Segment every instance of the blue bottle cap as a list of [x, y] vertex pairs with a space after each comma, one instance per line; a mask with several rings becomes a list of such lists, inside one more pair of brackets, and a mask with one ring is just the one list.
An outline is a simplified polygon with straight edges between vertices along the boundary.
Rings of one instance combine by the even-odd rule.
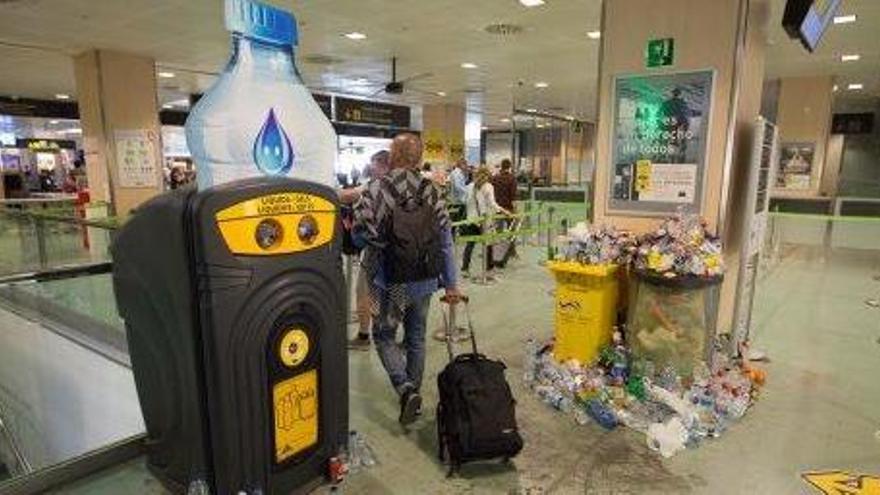
[[239, 33], [248, 38], [274, 44], [298, 46], [298, 36], [296, 20], [293, 13], [253, 0], [225, 0], [225, 24], [228, 31]]

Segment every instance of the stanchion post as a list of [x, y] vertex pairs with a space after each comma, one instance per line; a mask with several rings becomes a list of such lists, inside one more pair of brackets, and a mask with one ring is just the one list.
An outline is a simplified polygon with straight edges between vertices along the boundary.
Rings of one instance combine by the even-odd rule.
[[552, 206], [548, 208], [548, 214], [546, 235], [547, 247], [547, 260], [549, 261], [554, 258], [553, 245], [553, 237], [554, 217], [554, 213], [555, 209]]
[[346, 322], [353, 323], [357, 321], [357, 317], [352, 315], [351, 300], [352, 302], [352, 291], [354, 279], [353, 275], [353, 255], [345, 255], [345, 272], [346, 294]]

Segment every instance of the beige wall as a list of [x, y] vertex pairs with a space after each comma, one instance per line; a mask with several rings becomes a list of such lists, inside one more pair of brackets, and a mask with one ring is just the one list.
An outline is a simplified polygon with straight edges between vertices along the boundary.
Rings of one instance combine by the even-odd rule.
[[823, 174], [832, 113], [833, 76], [819, 76], [815, 77], [789, 78], [781, 79], [777, 121], [780, 137], [780, 143], [793, 142], [815, 142], [815, 151], [811, 179], [811, 188], [807, 190], [789, 191], [782, 189], [774, 189], [774, 195], [801, 196], [817, 196], [820, 192], [820, 185]]
[[[614, 76], [620, 75], [675, 72], [714, 69], [715, 77], [711, 115], [702, 213], [715, 229], [719, 205], [729, 112], [734, 48], [740, 0], [663, 0], [661, 8], [655, 0], [613, 0], [604, 2], [602, 49], [600, 68], [599, 121], [597, 137], [597, 161], [594, 200], [595, 220], [638, 231], [648, 230], [658, 222], [657, 218], [627, 216], [611, 216], [606, 213], [611, 164], [612, 90]], [[644, 56], [647, 40], [667, 37], [675, 38], [675, 62], [673, 67], [661, 70], [646, 70]]]
[[[76, 56], [74, 62], [79, 107], [90, 192], [93, 199], [112, 202], [117, 215], [127, 215], [130, 210], [161, 191], [161, 134], [159, 125], [154, 62], [151, 58], [104, 50], [92, 50]], [[120, 187], [113, 137], [117, 130], [148, 130], [155, 138], [155, 185], [151, 187]]]

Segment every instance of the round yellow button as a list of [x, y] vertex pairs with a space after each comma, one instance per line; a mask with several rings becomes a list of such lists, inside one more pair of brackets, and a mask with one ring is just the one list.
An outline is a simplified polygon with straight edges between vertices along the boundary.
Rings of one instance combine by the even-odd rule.
[[309, 350], [309, 339], [307, 334], [301, 329], [295, 328], [287, 331], [281, 341], [279, 349], [279, 355], [280, 359], [285, 366], [294, 367], [302, 363], [308, 354]]

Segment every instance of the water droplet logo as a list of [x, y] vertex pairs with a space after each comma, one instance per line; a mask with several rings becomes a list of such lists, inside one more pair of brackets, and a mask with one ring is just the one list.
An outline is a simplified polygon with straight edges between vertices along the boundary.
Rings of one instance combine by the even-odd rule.
[[253, 153], [256, 165], [259, 170], [268, 175], [282, 175], [288, 172], [292, 166], [294, 155], [290, 140], [284, 130], [278, 122], [273, 109], [270, 110], [266, 119], [254, 142]]

